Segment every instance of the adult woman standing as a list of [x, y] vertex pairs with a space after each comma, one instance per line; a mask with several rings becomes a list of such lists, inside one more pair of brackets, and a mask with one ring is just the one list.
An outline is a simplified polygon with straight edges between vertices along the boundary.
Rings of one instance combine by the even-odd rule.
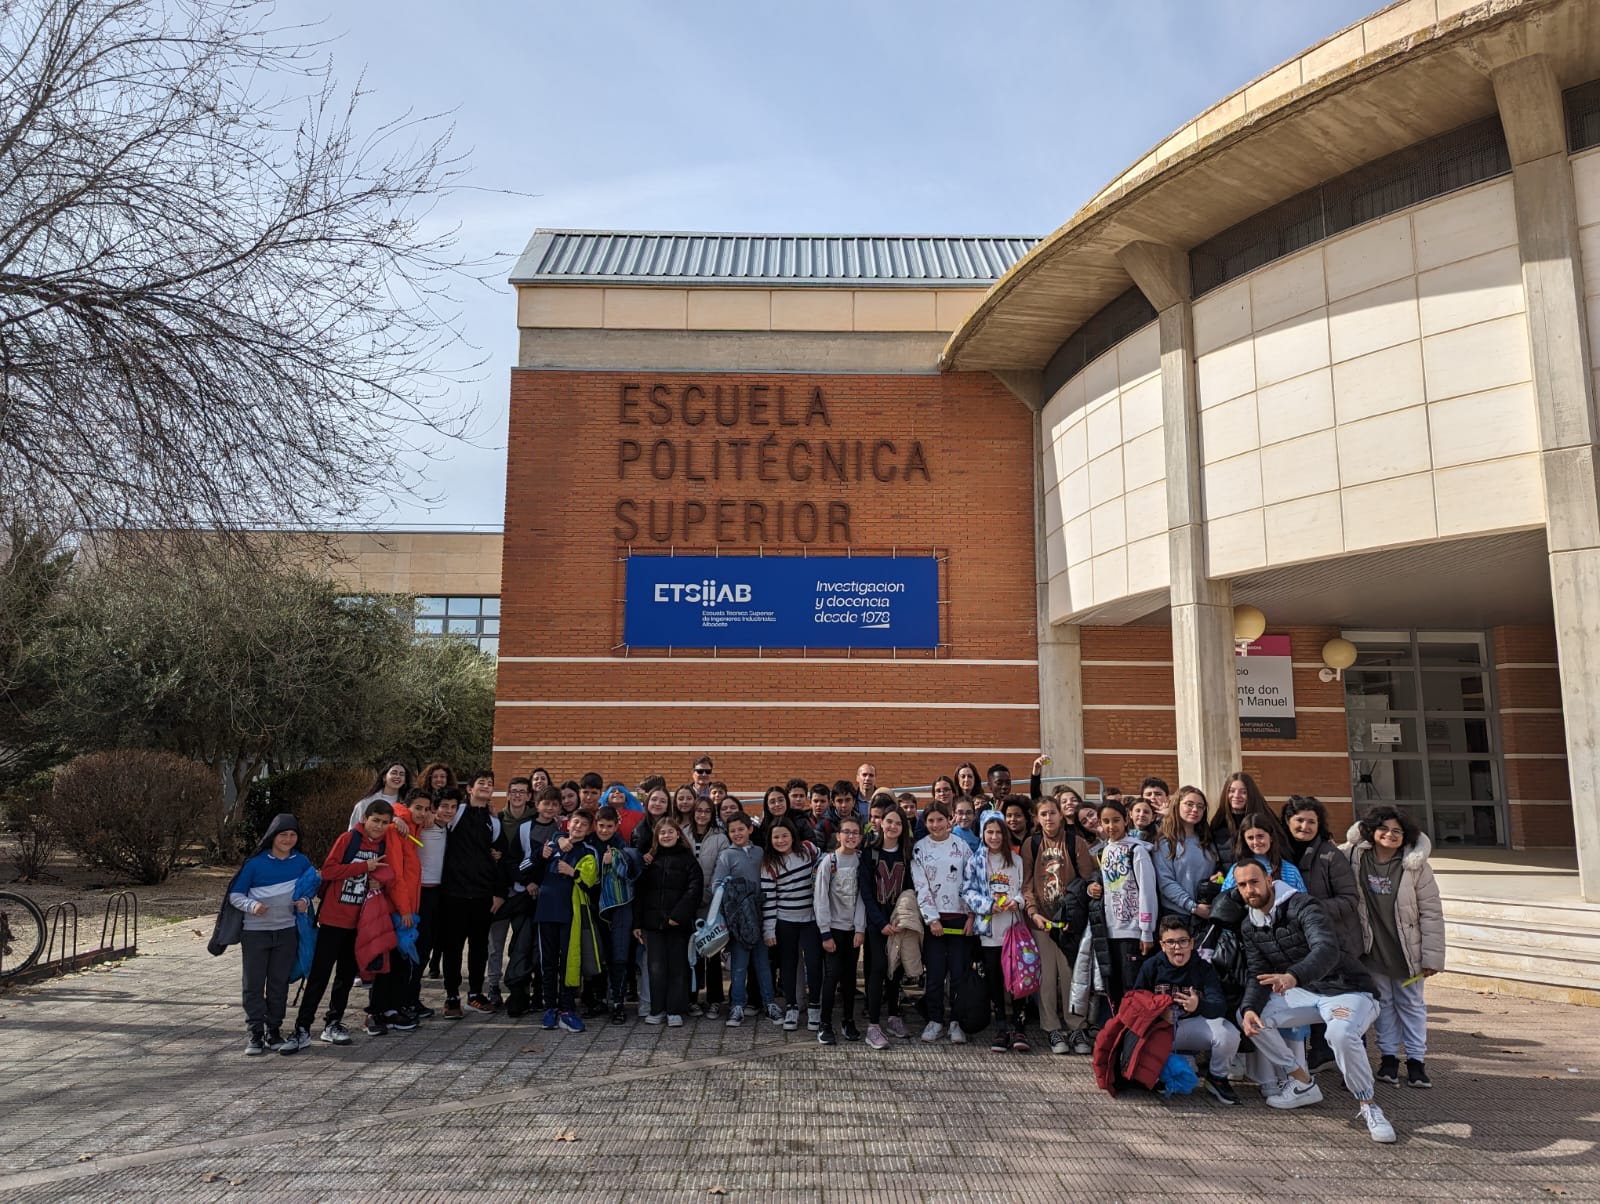
[[1365, 942], [1360, 917], [1360, 892], [1348, 858], [1330, 838], [1328, 817], [1324, 806], [1316, 797], [1293, 795], [1285, 804], [1281, 814], [1289, 836], [1288, 856], [1298, 867], [1307, 892], [1319, 900], [1334, 925], [1342, 951], [1359, 960], [1365, 952]]
[[[696, 914], [696, 919], [705, 919], [713, 892], [714, 871], [718, 857], [729, 845], [728, 837], [717, 821], [709, 797], [696, 799], [690, 823], [683, 830], [701, 868], [703, 881], [702, 898]], [[716, 1019], [724, 1002], [723, 955], [719, 953], [704, 960], [705, 996], [704, 1016]], [[691, 1001], [692, 1015], [699, 1005]]]
[[958, 768], [955, 775], [955, 783], [958, 794], [974, 800], [982, 796], [982, 776], [973, 762], [964, 762]]
[[1445, 960], [1444, 924], [1438, 887], [1428, 861], [1432, 843], [1407, 816], [1392, 806], [1378, 806], [1349, 831], [1345, 850], [1360, 891], [1360, 916], [1369, 946], [1363, 963], [1377, 983], [1380, 1008], [1376, 1026], [1381, 1061], [1377, 1080], [1398, 1086], [1398, 1053], [1404, 1041], [1408, 1086], [1420, 1088], [1432, 1087], [1426, 1068], [1427, 1011], [1424, 996], [1425, 980], [1443, 969]]
[[1216, 873], [1219, 861], [1206, 820], [1208, 804], [1203, 792], [1195, 786], [1182, 786], [1161, 825], [1154, 847], [1153, 858], [1157, 875], [1161, 908], [1163, 914], [1174, 914], [1191, 921], [1209, 919], [1210, 899], [1202, 900], [1201, 886]]
[[458, 783], [451, 767], [443, 762], [433, 762], [424, 767], [417, 779], [417, 786], [427, 791], [436, 805], [444, 790], [458, 788]]

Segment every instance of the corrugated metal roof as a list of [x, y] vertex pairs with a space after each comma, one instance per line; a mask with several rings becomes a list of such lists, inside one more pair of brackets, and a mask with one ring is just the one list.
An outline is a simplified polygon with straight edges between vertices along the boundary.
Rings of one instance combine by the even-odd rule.
[[852, 285], [989, 285], [1039, 241], [1031, 237], [817, 235], [537, 230], [513, 270], [511, 283], [582, 283]]

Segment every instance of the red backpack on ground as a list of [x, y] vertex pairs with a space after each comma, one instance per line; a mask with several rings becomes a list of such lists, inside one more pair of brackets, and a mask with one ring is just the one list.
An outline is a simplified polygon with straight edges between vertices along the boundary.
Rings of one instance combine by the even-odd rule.
[[1103, 1026], [1095, 1042], [1092, 1061], [1097, 1086], [1114, 1096], [1119, 1086], [1133, 1084], [1154, 1091], [1173, 1047], [1174, 1033], [1170, 1017], [1171, 997], [1141, 990], [1125, 993], [1115, 1016]]

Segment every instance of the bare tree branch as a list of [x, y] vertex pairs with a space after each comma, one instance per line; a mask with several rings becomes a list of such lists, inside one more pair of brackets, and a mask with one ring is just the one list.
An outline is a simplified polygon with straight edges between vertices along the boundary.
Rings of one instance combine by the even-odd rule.
[[443, 119], [406, 113], [368, 129], [358, 118], [359, 88], [341, 93], [306, 30], [273, 28], [270, 6], [255, 0], [0, 0], [0, 506], [39, 522], [89, 529], [147, 526], [224, 529], [361, 520], [402, 489], [418, 489], [399, 466], [420, 440], [461, 434], [469, 417], [447, 401], [468, 365], [447, 362], [463, 348], [454, 289], [479, 277], [456, 252], [454, 231], [430, 234], [434, 205], [457, 186], [462, 170]]

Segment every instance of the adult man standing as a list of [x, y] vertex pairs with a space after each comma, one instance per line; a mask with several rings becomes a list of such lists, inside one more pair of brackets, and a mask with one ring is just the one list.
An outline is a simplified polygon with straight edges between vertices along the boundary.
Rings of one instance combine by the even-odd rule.
[[713, 761], [709, 755], [705, 755], [694, 761], [692, 769], [692, 785], [698, 797], [709, 797], [709, 793], [713, 769]]
[[864, 825], [869, 816], [870, 799], [876, 790], [876, 770], [874, 765], [864, 762], [858, 766], [856, 777], [856, 813]]
[[1396, 1141], [1395, 1130], [1375, 1101], [1375, 1085], [1363, 1038], [1379, 1013], [1372, 980], [1358, 963], [1342, 953], [1332, 925], [1317, 900], [1270, 877], [1266, 868], [1251, 857], [1235, 866], [1235, 884], [1248, 912], [1240, 930], [1250, 978], [1241, 1006], [1241, 1029], [1284, 1081], [1267, 1100], [1270, 1107], [1290, 1109], [1317, 1103], [1323, 1096], [1306, 1069], [1300, 1048], [1291, 1049], [1279, 1030], [1321, 1022], [1327, 1025], [1327, 1039], [1344, 1080], [1374, 1141], [1387, 1144]]

